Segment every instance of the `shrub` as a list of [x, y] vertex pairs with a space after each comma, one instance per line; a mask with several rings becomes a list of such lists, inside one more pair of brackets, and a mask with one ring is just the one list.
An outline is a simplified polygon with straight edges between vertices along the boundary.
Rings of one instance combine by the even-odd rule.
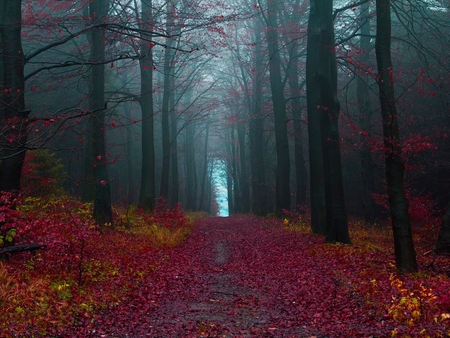
[[22, 170], [21, 185], [21, 194], [25, 197], [32, 196], [36, 197], [51, 196], [51, 195], [58, 196], [62, 195], [64, 191], [62, 187], [65, 177], [63, 169], [64, 167], [59, 158], [48, 149], [40, 149], [27, 152]]

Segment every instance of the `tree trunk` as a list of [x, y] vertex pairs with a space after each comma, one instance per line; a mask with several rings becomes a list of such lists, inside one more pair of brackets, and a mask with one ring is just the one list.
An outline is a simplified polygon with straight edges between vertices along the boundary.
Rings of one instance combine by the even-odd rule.
[[283, 90], [283, 83], [281, 75], [281, 66], [279, 48], [278, 44], [277, 1], [273, 0], [267, 0], [268, 9], [267, 36], [269, 57], [270, 77], [270, 83], [272, 95], [273, 108], [275, 123], [275, 133], [277, 157], [276, 182], [276, 199], [275, 214], [280, 218], [283, 214], [283, 210], [290, 211], [290, 163], [289, 146], [287, 132], [287, 121], [285, 100]]
[[[132, 144], [133, 140], [131, 126], [126, 126], [126, 149], [127, 171], [127, 181], [128, 185], [127, 194], [127, 205], [133, 205], [137, 202], [136, 198], [135, 175], [133, 156], [133, 149]], [[124, 102], [125, 115], [128, 121], [132, 120], [131, 119], [131, 102]]]
[[295, 206], [298, 211], [306, 204], [307, 172], [304, 157], [303, 147], [302, 124], [301, 118], [302, 104], [299, 96], [301, 89], [298, 82], [298, 46], [296, 42], [294, 42], [290, 53], [290, 64], [288, 78], [290, 88], [292, 113], [294, 126], [294, 144], [296, 185], [297, 183], [296, 192], [296, 197]]
[[252, 184], [252, 212], [257, 215], [262, 216], [266, 215], [266, 189], [265, 174], [264, 151], [264, 123], [261, 106], [262, 98], [262, 84], [264, 71], [261, 66], [262, 65], [261, 40], [261, 34], [262, 26], [259, 17], [255, 17], [254, 22], [255, 46], [253, 58], [254, 66], [254, 75], [252, 83], [253, 91], [253, 99], [252, 110], [249, 122], [250, 161]]
[[450, 253], [450, 203], [447, 208], [447, 210], [443, 217], [442, 222], [437, 241], [435, 251], [438, 253]]
[[[93, 173], [95, 190], [94, 205], [94, 217], [99, 225], [111, 224], [113, 221], [112, 214], [110, 184], [108, 176], [106, 164], [105, 127], [105, 111], [106, 111], [104, 90], [105, 86], [105, 72], [104, 68], [105, 52], [105, 46], [104, 42], [105, 36], [105, 32], [103, 28], [96, 28], [92, 30], [91, 59], [94, 63], [91, 76], [92, 86], [92, 92], [90, 98], [90, 107], [92, 114], [92, 133], [94, 169]], [[107, 16], [109, 8], [109, 0], [95, 0], [89, 3], [90, 16], [94, 21], [94, 25], [102, 24]]]
[[[83, 161], [82, 184], [81, 201], [84, 203], [93, 202], [95, 197], [95, 189], [93, 172], [94, 164], [94, 160], [92, 156], [93, 150], [93, 146], [92, 133], [88, 132], [84, 140], [83, 148], [84, 156]], [[86, 36], [89, 45], [92, 49], [92, 31], [87, 29]], [[90, 17], [90, 10], [89, 6], [82, 6], [82, 12], [85, 17]], [[87, 82], [88, 89], [88, 93], [92, 93], [93, 89], [93, 81], [89, 78]], [[86, 30], [90, 24], [88, 20], [86, 20], [85, 26]], [[89, 130], [91, 130], [93, 121], [89, 120]]]
[[206, 200], [206, 196], [208, 195], [206, 191], [206, 186], [207, 186], [206, 182], [208, 174], [208, 149], [209, 127], [209, 122], [206, 127], [206, 131], [204, 147], [203, 156], [203, 166], [201, 180], [200, 194], [199, 209], [202, 210], [206, 210], [208, 205]]
[[[156, 189], [155, 176], [155, 157], [154, 134], [153, 85], [153, 71], [152, 48], [147, 41], [142, 40], [141, 47], [141, 51], [142, 57], [140, 58], [141, 80], [141, 92], [139, 101], [142, 113], [142, 167], [139, 202], [140, 207], [147, 210], [152, 210], [155, 205], [155, 193]], [[142, 29], [152, 29], [149, 26], [153, 19], [152, 12], [152, 3], [149, 1], [142, 1], [141, 16]]]
[[233, 188], [233, 183], [232, 170], [231, 163], [228, 162], [227, 165], [226, 177], [227, 181], [227, 195], [228, 207], [229, 215], [235, 214], [235, 206], [233, 196], [234, 196], [233, 192], [234, 186]]
[[386, 173], [394, 239], [395, 253], [397, 268], [399, 272], [409, 273], [417, 271], [417, 265], [412, 234], [411, 224], [408, 213], [408, 202], [405, 194], [404, 181], [404, 162], [401, 154], [401, 150], [398, 119], [396, 107], [394, 87], [394, 77], [391, 56], [391, 33], [390, 0], [376, 0], [377, 23], [376, 44], [376, 53], [378, 72], [379, 93], [383, 125], [383, 131], [386, 165]]
[[178, 129], [177, 125], [178, 117], [177, 113], [175, 110], [175, 90], [173, 69], [172, 67], [172, 82], [171, 87], [173, 88], [171, 96], [171, 114], [170, 112], [171, 120], [171, 133], [172, 137], [171, 144], [171, 166], [172, 182], [171, 205], [175, 205], [179, 203], [179, 181], [178, 145]]
[[170, 98], [174, 89], [172, 80], [173, 74], [172, 70], [173, 64], [172, 64], [174, 53], [172, 49], [173, 39], [170, 35], [174, 27], [175, 5], [173, 0], [167, 2], [167, 14], [166, 31], [169, 36], [166, 40], [166, 44], [164, 56], [164, 81], [163, 98], [161, 112], [162, 134], [162, 150], [163, 152], [160, 187], [160, 192], [159, 196], [165, 200], [167, 200], [169, 196], [170, 154], [171, 148], [169, 117], [170, 112], [169, 105]]
[[[366, 224], [373, 224], [377, 220], [376, 213], [377, 207], [372, 194], [375, 193], [375, 179], [374, 172], [375, 164], [373, 160], [369, 141], [370, 135], [372, 110], [371, 109], [369, 88], [367, 83], [364, 79], [362, 73], [357, 77], [357, 97], [359, 112], [359, 117], [361, 132], [360, 140], [361, 144], [361, 149], [360, 153], [361, 159], [362, 190], [363, 195], [361, 199], [362, 205], [361, 205]], [[364, 69], [369, 66], [370, 61], [369, 54], [371, 49], [370, 38], [370, 33], [371, 27], [370, 23], [371, 17], [369, 9], [369, 1], [360, 5], [361, 10], [360, 15], [364, 21], [361, 27], [360, 48], [361, 53], [359, 59], [361, 65]]]
[[196, 176], [196, 166], [195, 168], [196, 160], [194, 147], [195, 137], [195, 128], [192, 123], [188, 123], [185, 130], [185, 140], [184, 144], [185, 150], [186, 174], [186, 209], [192, 211], [196, 210], [197, 191]]
[[308, 119], [309, 154], [310, 174], [311, 225], [313, 233], [325, 235], [326, 221], [326, 209], [324, 179], [324, 170], [321, 143], [320, 120], [320, 105], [319, 68], [319, 54], [321, 29], [320, 4], [319, 0], [311, 0], [310, 5], [310, 11], [308, 23], [307, 53], [306, 68], [307, 103]]
[[243, 116], [240, 116], [239, 121], [237, 124], [237, 132], [239, 147], [239, 164], [240, 162], [239, 171], [240, 190], [241, 208], [241, 213], [248, 213], [250, 210], [250, 203], [249, 199], [250, 197], [247, 167], [246, 143], [245, 140], [245, 127], [243, 119]]
[[333, 13], [332, 15], [333, 4], [333, 0], [322, 0], [321, 4], [322, 24], [319, 53], [319, 74], [320, 108], [321, 113], [320, 124], [323, 161], [324, 167], [324, 177], [326, 204], [326, 242], [335, 242], [350, 243], [345, 204], [341, 163], [340, 142], [338, 124], [339, 120], [340, 104], [337, 97], [337, 66], [334, 45], [335, 47], [333, 20]]
[[21, 1], [15, 0], [2, 0], [0, 7], [0, 55], [2, 68], [0, 74], [0, 87], [2, 98], [0, 105], [1, 136], [0, 141], [0, 191], [5, 192], [19, 193], [20, 189], [20, 184], [21, 172], [25, 156], [27, 135], [27, 124], [26, 119], [29, 113], [25, 108], [25, 99], [24, 92], [25, 88], [24, 71], [24, 58], [21, 39], [21, 25], [22, 21], [21, 12]]

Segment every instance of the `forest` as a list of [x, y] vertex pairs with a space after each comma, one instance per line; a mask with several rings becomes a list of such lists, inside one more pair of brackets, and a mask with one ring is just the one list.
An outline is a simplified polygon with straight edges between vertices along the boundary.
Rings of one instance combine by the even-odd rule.
[[[245, 336], [340, 337], [351, 331], [354, 336], [446, 337], [450, 332], [450, 61], [450, 3], [442, 0], [255, 0], [76, 0], [2, 0], [0, 4], [0, 327], [0, 337], [45, 336], [145, 336], [228, 337]], [[191, 299], [210, 279], [225, 290], [229, 276], [234, 276], [233, 298], [219, 298], [233, 310], [211, 309], [218, 317], [193, 318], [185, 313], [185, 322], [163, 322], [152, 332], [151, 314], [164, 306], [133, 312], [125, 307], [135, 298], [161, 305], [184, 287], [162, 282], [184, 277], [192, 292], [182, 299]], [[309, 294], [304, 284], [290, 274], [303, 265], [311, 278], [322, 279], [322, 291], [335, 290], [331, 296], [302, 302], [285, 300], [286, 295]], [[327, 309], [345, 304], [353, 304], [339, 315], [328, 317]], [[352, 322], [347, 310], [362, 314], [366, 328]], [[168, 317], [175, 316], [173, 308], [164, 308]], [[263, 252], [275, 254], [271, 261]], [[126, 328], [118, 323], [135, 323]]]

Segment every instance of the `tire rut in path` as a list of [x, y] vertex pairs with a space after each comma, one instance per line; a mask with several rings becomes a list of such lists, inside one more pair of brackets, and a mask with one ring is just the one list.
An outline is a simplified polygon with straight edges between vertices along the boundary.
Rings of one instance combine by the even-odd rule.
[[184, 332], [176, 332], [176, 329], [171, 333], [175, 336], [186, 337], [190, 329], [193, 337], [204, 335], [234, 337], [237, 333], [241, 336], [252, 336], [263, 331], [267, 324], [268, 319], [266, 314], [260, 313], [257, 309], [246, 304], [250, 300], [264, 298], [261, 294], [245, 287], [236, 285], [235, 281], [238, 277], [228, 267], [233, 258], [240, 255], [236, 250], [236, 243], [241, 235], [239, 225], [227, 218], [214, 218], [205, 220], [198, 226], [191, 239], [194, 243], [187, 243], [187, 246], [195, 244], [199, 237], [203, 237], [203, 244], [192, 258], [199, 266], [193, 267], [202, 270], [201, 274], [194, 277], [190, 275], [185, 276], [186, 280], [186, 288], [177, 298], [168, 300], [162, 304], [158, 313], [167, 315], [157, 319], [159, 324], [153, 327], [154, 332], [163, 334], [161, 328], [165, 328], [165, 334], [170, 334], [171, 328], [181, 328]]

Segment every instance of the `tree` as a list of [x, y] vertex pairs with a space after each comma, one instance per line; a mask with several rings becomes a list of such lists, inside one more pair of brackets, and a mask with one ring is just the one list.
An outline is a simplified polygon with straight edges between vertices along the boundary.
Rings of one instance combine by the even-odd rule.
[[404, 181], [404, 162], [400, 140], [398, 118], [394, 88], [394, 74], [391, 56], [391, 29], [390, 0], [376, 0], [377, 28], [375, 48], [377, 61], [378, 75], [379, 94], [383, 127], [383, 137], [386, 166], [386, 175], [390, 209], [391, 213], [395, 252], [397, 268], [400, 272], [409, 273], [417, 271], [417, 265], [412, 234], [411, 224], [408, 213], [408, 203], [405, 192]]
[[281, 65], [278, 38], [278, 5], [276, 0], [267, 0], [267, 39], [269, 56], [270, 78], [270, 85], [272, 94], [273, 112], [275, 120], [275, 132], [277, 157], [276, 178], [276, 199], [275, 214], [280, 218], [283, 214], [283, 210], [290, 210], [291, 197], [290, 194], [290, 164], [289, 145], [287, 133], [287, 124], [286, 107], [284, 93], [284, 85], [281, 74]]
[[27, 134], [27, 118], [30, 112], [26, 110], [25, 101], [25, 88], [24, 67], [25, 63], [24, 54], [22, 47], [21, 32], [22, 19], [21, 8], [22, 1], [12, 0], [1, 1], [0, 8], [0, 86], [2, 98], [0, 105], [1, 136], [0, 143], [1, 150], [0, 155], [0, 192], [12, 192], [16, 195], [20, 189], [20, 182], [22, 166], [25, 158]]
[[159, 196], [167, 200], [169, 196], [170, 158], [171, 146], [169, 117], [170, 113], [170, 99], [173, 94], [174, 89], [173, 72], [175, 52], [173, 48], [174, 40], [172, 33], [174, 29], [175, 17], [175, 0], [170, 0], [167, 4], [167, 12], [166, 31], [168, 36], [166, 39], [166, 43], [164, 55], [164, 75], [163, 98], [161, 113], [162, 135], [162, 147], [163, 151], [161, 175], [160, 186], [160, 192]]
[[[142, 114], [142, 163], [141, 184], [139, 201], [139, 205], [143, 208], [151, 211], [155, 205], [155, 193], [156, 189], [155, 176], [155, 157], [154, 134], [154, 122], [153, 91], [153, 68], [152, 49], [154, 45], [147, 37], [146, 31], [151, 31], [153, 18], [152, 11], [152, 4], [151, 0], [141, 2], [140, 28], [141, 30], [141, 57], [139, 61], [141, 78], [139, 103], [140, 103]], [[135, 0], [135, 7], [138, 8]]]
[[[302, 101], [300, 95], [306, 82], [302, 80], [302, 84], [299, 84], [299, 66], [300, 52], [299, 47], [300, 45], [298, 36], [290, 41], [286, 41], [286, 45], [290, 45], [289, 52], [289, 58], [287, 74], [291, 97], [289, 99], [292, 112], [294, 135], [295, 176], [296, 178], [296, 195], [295, 206], [297, 210], [301, 210], [301, 207], [306, 205], [307, 179], [307, 172], [305, 163], [303, 147], [302, 118]], [[299, 0], [297, 0], [293, 7], [291, 21], [295, 23], [294, 27], [296, 35], [300, 29], [301, 19], [300, 9], [301, 9]], [[290, 35], [286, 34], [286, 40], [288, 40], [289, 36]], [[289, 22], [287, 19], [285, 22]]]
[[324, 179], [324, 169], [321, 145], [320, 114], [318, 107], [320, 107], [320, 91], [318, 74], [319, 62], [318, 52], [320, 47], [321, 22], [320, 11], [320, 2], [316, 0], [310, 1], [310, 10], [308, 22], [307, 54], [306, 65], [307, 108], [308, 114], [309, 155], [310, 179], [311, 228], [314, 233], [325, 235], [326, 221], [326, 209]]
[[254, 36], [253, 67], [254, 71], [252, 81], [252, 105], [250, 114], [249, 125], [250, 162], [251, 174], [251, 209], [254, 214], [262, 216], [267, 213], [266, 200], [266, 182], [265, 175], [264, 148], [264, 120], [262, 110], [262, 84], [264, 76], [264, 70], [262, 67], [262, 27], [261, 18], [256, 16], [253, 20], [254, 30]]
[[[337, 71], [333, 19], [333, 0], [316, 0], [311, 3], [308, 41], [307, 72], [307, 78], [311, 76], [307, 90], [312, 93], [308, 106], [308, 114], [316, 115], [312, 121], [315, 125], [319, 124], [321, 149], [323, 164], [323, 175], [322, 179], [324, 183], [326, 219], [325, 234], [327, 242], [335, 242], [350, 243], [345, 205], [341, 164], [340, 141], [338, 125], [339, 121], [340, 103], [337, 97]], [[309, 49], [314, 47], [318, 48], [311, 51]], [[310, 170], [316, 170], [316, 166]], [[311, 189], [315, 188], [311, 184]], [[316, 210], [317, 214], [321, 212]]]
[[110, 184], [106, 164], [105, 123], [105, 113], [106, 109], [105, 96], [105, 68], [104, 64], [105, 58], [105, 30], [101, 26], [108, 17], [109, 5], [109, 0], [93, 0], [89, 5], [90, 16], [93, 20], [93, 24], [99, 26], [92, 30], [91, 61], [93, 63], [91, 76], [92, 86], [92, 92], [90, 98], [90, 108], [93, 115], [91, 129], [92, 133], [93, 151], [94, 169], [93, 174], [95, 191], [94, 202], [94, 217], [99, 225], [110, 224], [113, 222], [111, 203], [111, 197]]
[[360, 153], [361, 159], [362, 189], [362, 208], [364, 215], [366, 224], [373, 224], [377, 218], [376, 212], [377, 210], [373, 196], [375, 192], [375, 184], [374, 169], [375, 165], [372, 157], [371, 148], [369, 143], [371, 136], [371, 121], [372, 113], [368, 83], [364, 79], [364, 74], [369, 66], [370, 62], [369, 54], [372, 48], [370, 40], [371, 18], [369, 2], [366, 2], [360, 5], [360, 15], [363, 21], [360, 30], [361, 33], [359, 46], [360, 50], [359, 65], [363, 71], [357, 74], [357, 98], [359, 113], [359, 117], [361, 132], [361, 149]]

